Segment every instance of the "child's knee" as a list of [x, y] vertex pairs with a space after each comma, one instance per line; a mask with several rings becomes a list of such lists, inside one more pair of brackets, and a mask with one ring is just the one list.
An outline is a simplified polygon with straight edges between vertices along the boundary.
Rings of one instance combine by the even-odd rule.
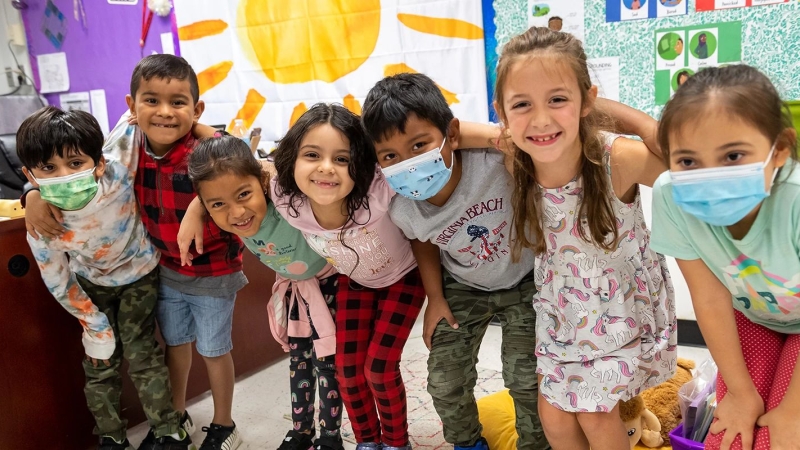
[[602, 433], [614, 429], [614, 427], [619, 428], [622, 423], [618, 410], [616, 408], [607, 413], [601, 412], [595, 412], [577, 413], [577, 419], [581, 427], [588, 436], [596, 433]]

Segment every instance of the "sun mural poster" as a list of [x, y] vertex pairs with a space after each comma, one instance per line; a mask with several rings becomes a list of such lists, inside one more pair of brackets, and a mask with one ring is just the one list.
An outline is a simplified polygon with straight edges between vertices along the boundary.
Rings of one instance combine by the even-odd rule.
[[719, 66], [740, 62], [742, 54], [742, 29], [741, 22], [712, 23], [685, 27], [655, 30], [655, 39], [656, 66], [655, 75], [655, 99], [657, 105], [664, 105], [681, 84], [698, 71], [706, 67]]
[[696, 12], [718, 10], [755, 6], [773, 5], [775, 4], [788, 3], [790, 0], [696, 0]]
[[241, 118], [247, 128], [261, 127], [263, 141], [279, 140], [303, 112], [317, 102], [338, 102], [357, 114], [370, 87], [385, 76], [402, 72], [423, 72], [436, 82], [455, 115], [462, 120], [488, 122], [486, 72], [481, 0], [439, 0], [434, 2], [362, 0], [277, 1], [273, 0], [174, 0], [181, 54], [197, 71], [201, 97], [206, 102], [203, 123], [232, 125], [234, 119]]
[[680, 15], [685, 15], [688, 13], [687, 0], [606, 0], [606, 22], [613, 22], [644, 19], [668, 17]]

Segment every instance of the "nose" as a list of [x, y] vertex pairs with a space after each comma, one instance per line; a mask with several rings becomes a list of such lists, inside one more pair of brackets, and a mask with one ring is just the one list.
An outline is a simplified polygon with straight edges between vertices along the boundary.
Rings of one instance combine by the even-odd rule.
[[240, 205], [234, 205], [231, 209], [231, 215], [235, 218], [240, 218], [244, 216], [246, 212], [246, 208], [244, 206]]
[[535, 108], [532, 114], [531, 125], [537, 128], [544, 128], [548, 126], [551, 122], [549, 114], [545, 108]]
[[333, 161], [329, 158], [321, 158], [319, 162], [318, 169], [316, 169], [320, 172], [333, 172], [334, 164], [333, 166]]
[[161, 116], [164, 117], [171, 117], [172, 115], [172, 107], [169, 103], [165, 102], [162, 102], [159, 106], [157, 113]]

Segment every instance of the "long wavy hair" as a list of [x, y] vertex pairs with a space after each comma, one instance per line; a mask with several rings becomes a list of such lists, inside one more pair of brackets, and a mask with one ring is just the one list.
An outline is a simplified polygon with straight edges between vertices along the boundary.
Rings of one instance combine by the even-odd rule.
[[[580, 174], [583, 185], [583, 198], [575, 220], [582, 221], [586, 218], [586, 226], [577, 226], [581, 239], [605, 250], [613, 251], [617, 246], [618, 234], [613, 206], [613, 191], [604, 162], [604, 144], [599, 131], [603, 129], [613, 129], [613, 120], [606, 114], [593, 107], [588, 115], [580, 119], [579, 137], [582, 147]], [[495, 95], [498, 114], [506, 125], [503, 90], [513, 65], [519, 62], [528, 64], [542, 57], [554, 60], [573, 71], [581, 92], [581, 109], [586, 106], [592, 85], [587, 64], [587, 58], [580, 41], [568, 33], [553, 31], [544, 27], [533, 27], [513, 38], [504, 46], [498, 62]], [[545, 253], [547, 248], [542, 222], [542, 191], [536, 180], [536, 167], [531, 157], [520, 149], [507, 137], [509, 147], [514, 151], [513, 175], [515, 183], [512, 199], [515, 227], [518, 231], [512, 250], [512, 258], [518, 262], [523, 248], [530, 248], [538, 255]]]

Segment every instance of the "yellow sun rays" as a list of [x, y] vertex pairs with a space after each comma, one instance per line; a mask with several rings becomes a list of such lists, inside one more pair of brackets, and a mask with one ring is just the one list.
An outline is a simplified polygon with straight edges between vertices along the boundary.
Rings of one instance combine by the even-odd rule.
[[[315, 2], [314, 11], [307, 9], [307, 1], [285, 1], [241, 0], [237, 12], [236, 32], [246, 56], [272, 82], [280, 84], [304, 83], [311, 81], [333, 82], [361, 67], [369, 58], [375, 49], [380, 31], [380, 0], [344, 0]], [[481, 27], [462, 20], [398, 13], [397, 20], [411, 30], [439, 37], [474, 40], [483, 39], [483, 31]], [[196, 40], [222, 33], [230, 27], [224, 20], [214, 19], [195, 22], [178, 29], [180, 41]], [[201, 95], [223, 82], [229, 75], [233, 67], [233, 61], [222, 61], [198, 73], [198, 81]], [[245, 101], [235, 118], [243, 119], [246, 127], [250, 128], [268, 100], [254, 89], [249, 89]], [[406, 72], [418, 72], [403, 62], [384, 66], [384, 76]], [[343, 105], [354, 113], [361, 115], [361, 104], [351, 93], [342, 98]], [[293, 108], [289, 125], [293, 125], [307, 109], [303, 101]], [[437, 84], [449, 105], [460, 103], [456, 94]]]

